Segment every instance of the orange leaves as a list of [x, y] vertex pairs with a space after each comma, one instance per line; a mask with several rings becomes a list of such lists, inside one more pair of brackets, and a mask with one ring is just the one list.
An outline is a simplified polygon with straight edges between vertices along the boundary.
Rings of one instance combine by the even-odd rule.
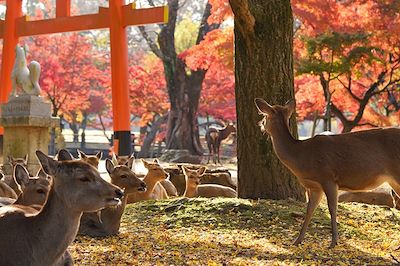
[[220, 23], [227, 19], [228, 18], [233, 17], [233, 13], [232, 11], [228, 0], [208, 0], [212, 7], [211, 10], [211, 14], [208, 19], [208, 23], [210, 24], [215, 23]]
[[223, 67], [233, 70], [233, 47], [234, 43], [233, 36], [233, 28], [227, 28], [225, 29], [217, 29], [212, 31], [207, 34], [204, 40], [200, 42], [200, 44], [193, 47], [181, 53], [180, 56], [184, 60], [188, 67], [194, 70], [201, 69], [207, 69], [213, 64], [219, 64]]

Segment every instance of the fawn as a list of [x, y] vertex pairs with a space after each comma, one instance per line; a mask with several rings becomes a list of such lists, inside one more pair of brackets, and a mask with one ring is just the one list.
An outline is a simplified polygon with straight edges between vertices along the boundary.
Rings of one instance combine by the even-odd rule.
[[192, 198], [195, 197], [205, 197], [209, 198], [214, 197], [237, 197], [237, 192], [234, 190], [232, 188], [216, 184], [201, 184], [200, 177], [205, 173], [206, 169], [205, 167], [201, 167], [197, 170], [191, 170], [182, 165], [182, 170], [185, 177], [186, 183], [186, 188], [184, 193], [184, 197]]
[[[47, 199], [48, 194], [50, 190], [52, 181], [50, 176], [44, 175], [38, 175], [35, 177], [30, 177], [28, 171], [24, 166], [17, 164], [14, 168], [14, 173], [13, 175], [17, 183], [20, 187], [22, 192], [17, 199], [5, 198], [0, 198], [0, 206], [4, 206], [14, 204], [29, 206], [34, 206], [40, 209], [44, 204]], [[38, 174], [41, 172], [39, 170]]]
[[214, 164], [218, 163], [222, 163], [220, 162], [219, 153], [220, 147], [222, 140], [223, 140], [229, 137], [229, 135], [233, 132], [237, 132], [235, 127], [231, 122], [224, 127], [222, 128], [209, 127], [206, 132], [206, 140], [209, 151], [207, 164], [209, 163], [211, 155], [213, 156], [213, 160]]
[[118, 234], [120, 226], [120, 221], [127, 202], [127, 196], [133, 193], [146, 191], [146, 184], [138, 178], [130, 168], [124, 165], [120, 165], [114, 166], [113, 162], [109, 159], [106, 159], [106, 168], [111, 178], [111, 183], [124, 190], [124, 195], [121, 199], [122, 203], [116, 207], [109, 207], [104, 209], [99, 213], [84, 213], [81, 220], [78, 234], [87, 235], [95, 237], [101, 237]]
[[[116, 165], [125, 165], [134, 170], [134, 164], [135, 158], [133, 154], [129, 156], [119, 156], [113, 152], [112, 156], [112, 160], [115, 166]], [[172, 182], [168, 179], [165, 179], [160, 181], [161, 185], [163, 186], [166, 191], [168, 196], [178, 196], [178, 193], [176, 188]]]
[[96, 155], [88, 155], [78, 149], [77, 151], [79, 155], [80, 160], [94, 166], [96, 168], [98, 168], [99, 163], [102, 157], [102, 153], [101, 151], [96, 153]]
[[327, 198], [329, 211], [331, 216], [332, 238], [330, 246], [332, 248], [337, 244], [338, 238], [336, 217], [337, 217], [338, 190], [360, 191], [373, 189], [386, 182], [393, 188], [397, 195], [400, 195], [400, 171], [398, 159], [400, 152], [400, 129], [392, 128], [380, 128], [336, 135], [319, 135], [303, 141], [294, 139], [289, 130], [289, 119], [295, 110], [295, 101], [290, 102], [284, 106], [276, 105], [272, 106], [262, 99], [256, 98], [255, 103], [259, 112], [263, 117], [259, 124], [261, 131], [270, 135], [275, 152], [282, 163], [291, 170], [305, 188], [308, 196], [308, 203], [307, 210], [303, 225], [299, 235], [294, 244], [300, 244], [304, 238], [305, 233], [315, 209], [318, 205], [324, 193]]
[[86, 163], [79, 161], [63, 161], [59, 162], [38, 151], [36, 153], [44, 172], [53, 177], [53, 183], [46, 202], [41, 211], [26, 206], [12, 205], [0, 208], [0, 265], [59, 265], [67, 260], [72, 260], [66, 250], [68, 246], [74, 239], [78, 230], [79, 222], [83, 212], [91, 212], [120, 204], [123, 196], [122, 190], [102, 179], [97, 169]]
[[134, 193], [128, 196], [127, 204], [145, 200], [156, 199], [169, 199], [166, 191], [159, 181], [165, 180], [168, 176], [164, 169], [160, 166], [159, 162], [156, 158], [153, 162], [147, 162], [142, 159], [142, 162], [147, 169], [148, 169], [148, 173], [146, 175], [143, 179], [147, 187], [147, 191], [139, 193]]

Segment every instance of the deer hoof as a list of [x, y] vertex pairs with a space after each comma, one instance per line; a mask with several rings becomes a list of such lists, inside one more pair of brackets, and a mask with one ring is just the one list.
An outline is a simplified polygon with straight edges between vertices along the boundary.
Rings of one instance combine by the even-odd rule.
[[293, 242], [294, 247], [295, 246], [299, 246], [301, 244], [302, 240], [298, 238]]

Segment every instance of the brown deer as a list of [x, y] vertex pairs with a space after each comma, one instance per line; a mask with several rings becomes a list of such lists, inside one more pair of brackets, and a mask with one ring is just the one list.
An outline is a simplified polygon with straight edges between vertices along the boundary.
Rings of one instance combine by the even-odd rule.
[[201, 176], [205, 173], [206, 169], [205, 167], [201, 167], [197, 170], [191, 170], [182, 165], [182, 170], [185, 177], [186, 183], [186, 188], [183, 196], [188, 198], [199, 197], [204, 197], [208, 198], [215, 197], [230, 197], [232, 198], [237, 197], [237, 192], [234, 190], [232, 188], [216, 184], [201, 184]]
[[132, 154], [129, 156], [120, 156], [114, 153], [112, 153], [112, 161], [114, 165], [125, 165], [130, 168], [130, 169], [135, 170], [134, 168], [134, 164], [135, 160], [134, 154]]
[[275, 152], [282, 163], [291, 170], [305, 188], [308, 196], [308, 202], [307, 211], [300, 234], [294, 244], [301, 244], [314, 211], [318, 205], [324, 193], [327, 198], [328, 206], [331, 217], [332, 239], [330, 247], [333, 248], [337, 243], [338, 238], [336, 217], [337, 217], [338, 190], [360, 191], [374, 189], [387, 181], [397, 194], [400, 195], [400, 170], [398, 157], [400, 153], [400, 129], [392, 128], [381, 128], [337, 135], [319, 135], [303, 141], [294, 139], [289, 130], [289, 119], [295, 110], [295, 102], [293, 101], [284, 106], [276, 105], [272, 106], [262, 99], [258, 98], [254, 101], [263, 118], [259, 124], [262, 132], [270, 135]]
[[94, 166], [96, 168], [98, 168], [99, 163], [102, 157], [102, 153], [101, 151], [96, 153], [96, 155], [88, 155], [78, 149], [77, 151], [79, 155], [80, 160]]
[[229, 137], [229, 135], [233, 132], [237, 132], [235, 127], [231, 122], [224, 127], [222, 128], [210, 127], [208, 128], [205, 135], [207, 144], [209, 151], [207, 164], [209, 163], [211, 155], [213, 156], [213, 160], [214, 164], [218, 163], [222, 163], [220, 162], [219, 153], [220, 147], [222, 140], [223, 140]]
[[46, 175], [42, 176], [30, 177], [28, 171], [24, 166], [17, 164], [14, 168], [14, 174], [13, 174], [17, 184], [20, 186], [22, 192], [17, 199], [5, 198], [0, 198], [0, 206], [4, 206], [14, 204], [29, 206], [36, 206], [39, 208], [44, 205], [51, 187], [51, 177]]
[[343, 192], [338, 196], [338, 202], [356, 202], [375, 205], [386, 206], [392, 208], [400, 209], [400, 198], [396, 195], [392, 189], [385, 187], [380, 187], [371, 191], [363, 191], [353, 192], [349, 191]]
[[68, 246], [74, 239], [78, 230], [79, 222], [83, 212], [92, 212], [120, 204], [123, 194], [122, 190], [102, 179], [97, 169], [86, 163], [79, 161], [63, 161], [59, 162], [38, 151], [36, 153], [44, 172], [53, 177], [53, 183], [47, 200], [41, 211], [26, 206], [12, 205], [0, 208], [0, 265], [56, 265], [65, 264], [65, 260], [72, 260], [66, 250]]
[[78, 234], [87, 235], [94, 237], [103, 237], [118, 234], [120, 226], [120, 221], [127, 202], [127, 196], [133, 193], [146, 191], [146, 184], [137, 177], [131, 169], [124, 165], [120, 165], [114, 166], [112, 160], [106, 159], [106, 168], [111, 178], [111, 183], [124, 190], [124, 195], [121, 200], [122, 204], [115, 207], [104, 208], [100, 213], [84, 213], [81, 219], [79, 230]]
[[[112, 156], [112, 160], [115, 166], [116, 165], [125, 165], [127, 166], [134, 171], [134, 164], [135, 158], [133, 154], [129, 156], [119, 156], [113, 152]], [[161, 185], [163, 186], [166, 191], [168, 196], [178, 196], [178, 193], [176, 188], [172, 182], [168, 179], [163, 179], [165, 180], [160, 181]]]
[[143, 180], [146, 184], [147, 188], [147, 192], [135, 193], [129, 194], [127, 204], [146, 200], [157, 199], [169, 199], [166, 191], [160, 183], [160, 181], [167, 179], [168, 175], [165, 171], [160, 165], [158, 160], [156, 159], [152, 162], [147, 162], [142, 159], [142, 162], [147, 169], [148, 169], [148, 173], [146, 175]]
[[[28, 155], [27, 155], [23, 158], [14, 158], [14, 157], [9, 155], [8, 158], [8, 163], [11, 167], [12, 171], [14, 171], [14, 169], [15, 165], [19, 164], [25, 167], [26, 169], [28, 166]], [[6, 175], [3, 177], [3, 181], [13, 189], [17, 195], [18, 196], [21, 192], [21, 191], [13, 176], [14, 175]]]

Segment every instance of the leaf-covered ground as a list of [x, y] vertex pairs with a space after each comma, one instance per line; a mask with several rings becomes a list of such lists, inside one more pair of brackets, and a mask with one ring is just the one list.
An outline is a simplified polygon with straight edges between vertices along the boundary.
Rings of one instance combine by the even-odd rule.
[[339, 204], [338, 216], [339, 228], [339, 245], [333, 249], [328, 249], [330, 241], [330, 228], [329, 215], [326, 204], [322, 204], [315, 214], [303, 244], [297, 247], [290, 244], [298, 234], [302, 222], [306, 204], [294, 201], [276, 201], [266, 200], [254, 201], [238, 199], [180, 199], [153, 201], [140, 203], [128, 206], [124, 215], [119, 236], [100, 239], [79, 236], [69, 248], [74, 257], [76, 265], [364, 265], [390, 265], [400, 258], [400, 251], [395, 250], [400, 244], [400, 211], [382, 207], [359, 204]]

